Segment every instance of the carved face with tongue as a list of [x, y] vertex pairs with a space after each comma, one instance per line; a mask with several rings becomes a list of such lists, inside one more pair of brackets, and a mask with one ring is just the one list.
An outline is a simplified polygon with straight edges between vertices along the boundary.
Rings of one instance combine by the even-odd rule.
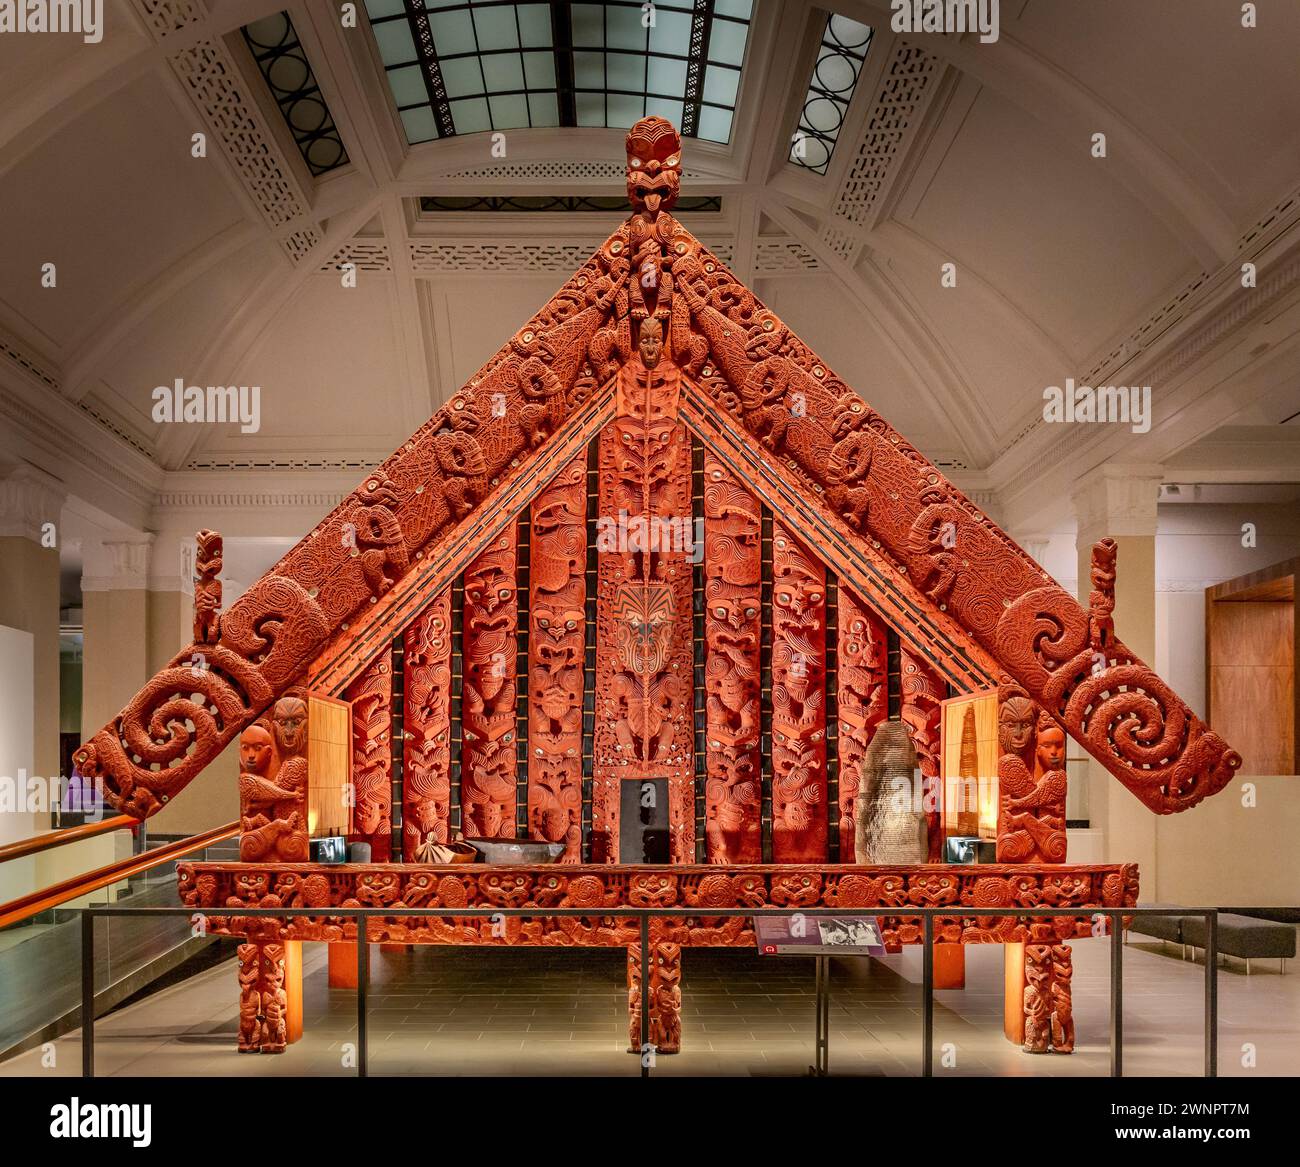
[[674, 126], [664, 118], [652, 116], [640, 120], [631, 129], [626, 138], [627, 161], [627, 193], [633, 209], [653, 222], [660, 211], [669, 211], [674, 206], [679, 192], [681, 176], [681, 140]]

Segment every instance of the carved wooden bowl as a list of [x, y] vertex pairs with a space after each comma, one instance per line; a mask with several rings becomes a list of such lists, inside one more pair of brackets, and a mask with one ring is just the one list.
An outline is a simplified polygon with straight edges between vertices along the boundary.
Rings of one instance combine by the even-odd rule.
[[540, 840], [513, 838], [469, 838], [464, 841], [477, 851], [487, 863], [503, 865], [529, 865], [553, 863], [565, 852], [564, 842], [549, 842]]

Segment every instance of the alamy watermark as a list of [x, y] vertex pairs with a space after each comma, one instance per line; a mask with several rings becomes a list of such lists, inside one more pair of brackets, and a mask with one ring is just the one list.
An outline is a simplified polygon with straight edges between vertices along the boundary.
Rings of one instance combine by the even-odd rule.
[[1144, 434], [1151, 430], [1151, 386], [1104, 386], [1096, 388], [1076, 385], [1072, 378], [1067, 378], [1064, 386], [1049, 386], [1043, 390], [1043, 419], [1048, 422], [1129, 424], [1133, 433]]
[[0, 0], [0, 35], [11, 33], [31, 34], [40, 33], [65, 33], [80, 34], [85, 43], [96, 44], [103, 40], [103, 0]]
[[158, 386], [152, 392], [153, 405], [151, 415], [154, 423], [239, 423], [241, 433], [256, 433], [260, 428], [260, 386], [186, 386], [180, 377], [170, 386]]
[[624, 509], [615, 516], [599, 516], [596, 521], [596, 543], [598, 553], [685, 553], [692, 564], [702, 562], [704, 549], [703, 518], [631, 515]]
[[1000, 0], [891, 0], [891, 30], [896, 33], [955, 33], [978, 32], [980, 43], [996, 43], [1000, 34]]

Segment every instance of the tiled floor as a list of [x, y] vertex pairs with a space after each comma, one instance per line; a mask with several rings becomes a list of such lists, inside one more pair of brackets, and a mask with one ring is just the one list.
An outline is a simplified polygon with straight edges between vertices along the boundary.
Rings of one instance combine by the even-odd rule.
[[[368, 1031], [371, 1074], [637, 1075], [638, 1059], [626, 1053], [626, 995], [622, 952], [586, 950], [422, 948], [393, 953], [373, 949]], [[102, 1019], [96, 1027], [97, 1072], [102, 1075], [352, 1075], [357, 1006], [354, 991], [328, 989], [323, 947], [309, 944], [305, 956], [305, 1038], [280, 1056], [235, 1054], [236, 983], [231, 961]], [[758, 956], [749, 950], [686, 951], [683, 981], [683, 1053], [658, 1058], [654, 1074], [804, 1074], [813, 1059], [813, 983], [811, 961]], [[967, 948], [967, 989], [936, 992], [935, 1074], [1091, 1075], [1108, 1073], [1108, 942], [1101, 940], [1075, 943], [1075, 1010], [1079, 1048], [1072, 1057], [1026, 1055], [1002, 1037], [1002, 950], [994, 946]], [[906, 1076], [920, 1072], [920, 950], [910, 949], [900, 956], [840, 961], [834, 967], [830, 1032], [832, 1073]], [[1201, 1073], [1204, 967], [1161, 953], [1158, 943], [1134, 943], [1125, 948], [1125, 1073], [1132, 1075]], [[1256, 962], [1250, 978], [1234, 970], [1220, 972], [1220, 1073], [1300, 1075], [1300, 976], [1279, 976], [1277, 962]], [[80, 1038], [75, 1033], [57, 1043], [55, 1067], [42, 1069], [39, 1050], [0, 1064], [0, 1074], [77, 1074], [80, 1069]]]

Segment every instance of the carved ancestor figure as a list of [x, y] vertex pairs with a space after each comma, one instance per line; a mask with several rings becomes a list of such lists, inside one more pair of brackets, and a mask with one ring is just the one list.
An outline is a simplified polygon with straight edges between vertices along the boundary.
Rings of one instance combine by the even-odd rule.
[[796, 540], [784, 523], [773, 523], [771, 692], [772, 762], [772, 855], [775, 862], [824, 862], [827, 857], [828, 821], [826, 762], [825, 656], [826, 650], [826, 584], [824, 567]]
[[461, 789], [462, 826], [466, 837], [513, 837], [516, 833], [516, 700], [517, 636], [516, 524], [512, 523], [467, 568], [464, 575], [462, 724]]
[[[1043, 942], [1047, 938], [1039, 936], [1025, 946], [1024, 1035], [1023, 1050], [1033, 1053], [1071, 1053], [1075, 1045], [1075, 1030], [1072, 1013], [1072, 953], [1069, 945], [1056, 938]], [[1035, 925], [1035, 931], [1045, 931], [1042, 925]]]
[[288, 1038], [285, 980], [285, 952], [283, 943], [249, 943], [238, 945], [238, 981], [240, 989], [238, 1044], [239, 1052], [282, 1053], [286, 1047]]
[[1050, 1048], [1052, 1007], [1051, 988], [1052, 977], [1051, 946], [1047, 944], [1031, 944], [1025, 945], [1024, 1034], [1023, 1048], [1026, 1052], [1037, 1053], [1047, 1052]]
[[868, 747], [878, 727], [888, 717], [888, 651], [886, 627], [879, 617], [849, 590], [841, 586], [838, 595], [837, 664], [839, 847], [840, 862], [866, 862], [855, 854], [855, 802], [859, 793], [859, 776]]
[[407, 862], [428, 861], [429, 847], [449, 842], [451, 734], [450, 716], [452, 635], [450, 589], [444, 589], [404, 631], [403, 729], [406, 742], [403, 757], [403, 857]]
[[201, 645], [214, 644], [218, 641], [220, 612], [222, 601], [222, 584], [218, 577], [223, 565], [223, 540], [220, 533], [205, 529], [197, 532], [194, 584], [194, 642]]
[[529, 734], [528, 820], [530, 837], [566, 843], [562, 862], [577, 863], [582, 859], [582, 754], [586, 627], [586, 458], [579, 457], [563, 469], [532, 503], [529, 554]]
[[241, 807], [240, 857], [242, 861], [304, 862], [308, 857], [306, 813], [307, 771], [307, 713], [305, 701], [297, 697], [286, 697], [277, 702], [270, 722], [255, 723], [241, 734], [239, 791]]
[[903, 645], [900, 649], [901, 718], [916, 749], [923, 783], [923, 796], [928, 822], [929, 862], [940, 862], [942, 849], [940, 757], [942, 701], [947, 690], [942, 679], [924, 657]]
[[712, 863], [752, 863], [761, 861], [761, 625], [761, 510], [759, 504], [715, 458], [706, 456], [704, 463], [705, 556], [704, 561], [706, 731], [707, 755], [705, 822], [708, 861]]
[[1051, 994], [1052, 1002], [1051, 1029], [1053, 1051], [1059, 1053], [1071, 1053], [1075, 1045], [1075, 1030], [1072, 1012], [1072, 951], [1066, 943], [1052, 946], [1052, 979]]
[[391, 733], [392, 675], [391, 648], [386, 648], [347, 689], [347, 698], [352, 704], [352, 728], [354, 807], [353, 831], [349, 839], [371, 844], [373, 862], [387, 862], [391, 854], [392, 818], [392, 750]]
[[999, 761], [998, 765], [999, 799], [997, 838], [997, 858], [998, 862], [1062, 863], [1066, 856], [1066, 807], [1065, 734], [1051, 716], [1037, 707], [1020, 686], [1004, 679], [998, 690]]
[[593, 858], [616, 858], [621, 780], [663, 778], [668, 781], [670, 849], [674, 863], [694, 859], [694, 765], [691, 729], [692, 595], [691, 445], [685, 427], [675, 419], [682, 374], [664, 355], [661, 322], [650, 316], [641, 323], [637, 353], [618, 371], [615, 389], [618, 414], [600, 435], [600, 517], [598, 521], [598, 629], [593, 791]]
[[[681, 1051], [681, 944], [663, 939], [663, 926], [656, 920], [652, 923], [649, 964], [650, 984], [646, 992], [641, 984], [641, 951], [639, 942], [630, 944], [628, 950], [629, 1027], [629, 1053], [675, 1054]], [[649, 1003], [648, 1041], [651, 1051], [641, 1050], [641, 1008]]]

